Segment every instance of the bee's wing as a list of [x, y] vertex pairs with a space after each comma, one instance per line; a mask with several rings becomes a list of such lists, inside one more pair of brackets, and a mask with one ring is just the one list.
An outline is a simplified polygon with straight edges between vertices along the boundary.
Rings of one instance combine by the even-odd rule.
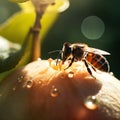
[[90, 52], [97, 54], [106, 55], [110, 55], [110, 53], [99, 49], [90, 47], [86, 47], [85, 51]]

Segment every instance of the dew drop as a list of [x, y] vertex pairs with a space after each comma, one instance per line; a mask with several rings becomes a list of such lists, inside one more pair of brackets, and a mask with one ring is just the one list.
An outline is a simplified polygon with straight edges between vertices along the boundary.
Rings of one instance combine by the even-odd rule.
[[36, 60], [41, 61], [41, 58], [39, 58]]
[[85, 107], [90, 110], [96, 110], [98, 107], [98, 102], [95, 96], [89, 96], [85, 99], [84, 103]]
[[17, 79], [19, 83], [22, 82], [22, 81], [24, 77], [25, 76], [19, 76]]
[[110, 72], [110, 75], [114, 76], [114, 73], [112, 72]]
[[42, 80], [40, 80], [39, 79], [38, 84], [42, 85]]
[[33, 81], [29, 80], [28, 82], [27, 80], [26, 86], [27, 88], [31, 88], [33, 84]]
[[59, 93], [59, 90], [54, 86], [52, 86], [50, 93], [51, 97], [57, 97]]
[[71, 78], [75, 77], [74, 76], [74, 71], [73, 73], [72, 71], [68, 73], [68, 77]]
[[15, 91], [16, 91], [16, 87], [13, 87], [12, 90]]

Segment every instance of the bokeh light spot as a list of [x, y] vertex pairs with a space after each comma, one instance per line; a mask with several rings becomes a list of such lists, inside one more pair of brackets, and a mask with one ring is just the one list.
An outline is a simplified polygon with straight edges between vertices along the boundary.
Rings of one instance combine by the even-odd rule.
[[105, 30], [105, 26], [104, 23], [99, 17], [95, 16], [90, 16], [86, 18], [85, 18], [82, 23], [81, 26], [81, 31], [86, 38], [93, 40], [99, 39], [103, 34]]

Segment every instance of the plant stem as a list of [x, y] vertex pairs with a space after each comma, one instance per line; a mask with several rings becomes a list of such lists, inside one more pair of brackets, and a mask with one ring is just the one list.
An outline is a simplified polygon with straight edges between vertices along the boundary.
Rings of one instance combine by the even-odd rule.
[[42, 8], [38, 11], [36, 9], [36, 17], [34, 25], [32, 29], [33, 38], [32, 39], [33, 43], [32, 48], [32, 61], [34, 61], [40, 57], [41, 55], [41, 51], [40, 53], [41, 49], [41, 45], [40, 41], [41, 43], [40, 35], [40, 31], [42, 27], [41, 26], [41, 22], [40, 21], [48, 5], [44, 5], [40, 7]]
[[33, 43], [32, 48], [32, 61], [33, 61], [40, 57], [40, 47], [41, 49], [40, 42], [40, 34], [41, 24], [40, 23], [41, 15], [39, 15], [36, 11], [36, 17], [34, 25], [32, 29], [33, 39], [32, 37], [33, 41], [32, 39]]

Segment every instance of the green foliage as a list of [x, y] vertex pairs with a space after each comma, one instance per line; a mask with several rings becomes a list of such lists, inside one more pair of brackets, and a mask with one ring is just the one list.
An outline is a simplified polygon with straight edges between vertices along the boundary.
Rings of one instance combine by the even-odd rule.
[[33, 25], [34, 20], [35, 16], [36, 15], [32, 12], [33, 13], [19, 12], [17, 13], [11, 17], [7, 22], [6, 20], [6, 23], [1, 26], [0, 31], [0, 35], [4, 36], [5, 37], [11, 41], [14, 42], [22, 43], [23, 42], [25, 37], [29, 30]]
[[29, 1], [27, 0], [10, 0], [8, 1], [15, 2], [20, 2], [18, 3]]
[[[4, 73], [0, 74], [0, 79], [4, 78], [5, 75], [9, 73], [13, 70], [28, 63], [31, 59], [32, 47], [32, 32], [30, 32], [30, 29], [33, 27], [35, 19], [35, 13], [34, 8], [30, 1], [23, 3], [13, 3], [17, 5], [22, 9], [18, 12], [18, 11], [14, 14], [2, 24], [0, 26], [0, 36], [2, 36], [8, 40], [9, 41], [3, 40], [3, 42], [10, 43], [11, 45], [12, 46], [8, 46], [8, 49], [7, 49], [7, 45], [4, 45], [4, 49], [6, 49], [8, 50], [6, 52], [2, 52], [4, 51], [0, 50], [1, 53], [0, 56], [0, 72], [2, 72]], [[57, 12], [52, 12], [54, 13], [50, 14], [49, 9], [43, 16], [41, 21], [42, 27], [41, 31], [40, 29], [40, 36], [42, 41], [44, 37], [44, 36], [55, 20], [57, 18], [58, 14]], [[52, 10], [52, 11], [56, 11], [57, 7], [49, 6], [54, 8]], [[18, 47], [14, 46], [17, 45], [14, 43], [18, 43], [17, 44]], [[11, 71], [6, 72], [8, 71], [6, 70], [10, 70]], [[6, 1], [5, 4], [7, 4]]]
[[20, 50], [21, 46], [18, 44], [17, 44], [10, 42], [4, 38], [0, 36], [0, 44], [1, 42], [0, 47], [0, 72], [3, 72], [12, 68], [16, 66], [16, 63], [17, 65], [20, 59], [21, 58], [19, 54], [20, 54]]
[[[23, 46], [24, 45], [21, 45], [25, 43], [25, 39], [30, 29], [33, 25], [34, 24], [35, 14], [33, 10], [33, 8], [31, 8], [31, 10], [27, 12], [23, 7], [21, 11], [16, 13], [13, 15], [5, 22], [0, 26], [0, 35], [4, 37], [8, 40], [9, 40], [9, 42], [15, 43], [19, 43], [21, 47], [21, 49], [17, 50], [5, 59], [4, 58], [4, 63], [1, 59], [0, 64], [0, 72], [5, 72], [3, 71], [11, 70], [16, 66], [17, 69], [20, 66], [24, 65], [30, 61], [31, 51], [32, 46], [31, 45], [31, 38], [28, 38], [29, 40], [27, 44]], [[0, 78], [4, 77], [6, 74], [2, 73], [1, 75], [0, 73]], [[28, 9], [29, 9], [29, 6], [32, 6], [27, 3], [28, 7], [25, 8]], [[4, 46], [4, 49], [6, 49], [6, 46]], [[11, 71], [7, 72], [8, 75], [9, 72]], [[9, 53], [11, 53], [10, 50]], [[23, 59], [22, 57], [23, 55]]]

